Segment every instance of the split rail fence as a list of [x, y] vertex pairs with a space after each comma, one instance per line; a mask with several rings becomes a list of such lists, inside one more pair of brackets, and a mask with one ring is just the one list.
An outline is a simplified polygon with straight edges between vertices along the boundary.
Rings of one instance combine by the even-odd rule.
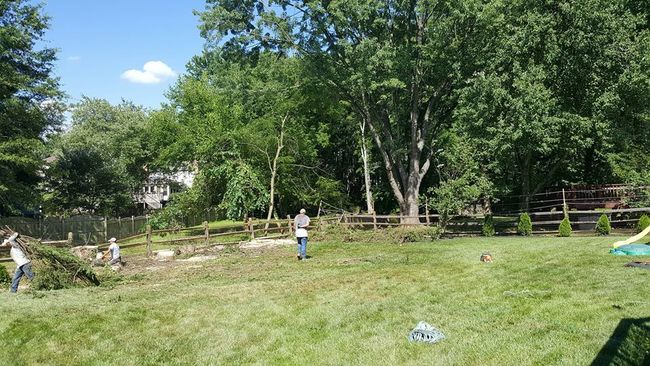
[[[44, 243], [59, 246], [70, 246], [82, 244], [99, 244], [100, 248], [107, 247], [106, 238], [114, 236], [119, 239], [121, 248], [146, 246], [148, 255], [152, 255], [153, 245], [195, 245], [196, 249], [213, 247], [219, 245], [232, 245], [255, 238], [284, 238], [292, 236], [294, 230], [292, 218], [288, 215], [287, 219], [266, 221], [252, 218], [243, 223], [211, 228], [205, 220], [202, 225], [172, 230], [154, 230], [144, 221], [140, 221], [143, 231], [128, 235], [119, 235], [119, 231], [99, 230], [100, 235], [90, 236], [91, 240], [79, 243], [74, 240], [74, 232], [68, 232], [67, 240], [43, 241]], [[607, 215], [614, 230], [622, 232], [631, 232], [642, 214], [650, 214], [650, 207], [644, 208], [611, 209], [583, 211], [579, 210], [568, 211], [574, 233], [594, 233], [597, 220], [603, 214]], [[364, 215], [343, 213], [335, 216], [316, 217], [312, 221], [311, 230], [319, 230], [328, 225], [338, 225], [365, 230], [377, 230], [388, 227], [413, 226], [401, 222], [404, 217], [397, 215]], [[444, 235], [450, 236], [481, 235], [484, 215], [458, 215], [448, 219]], [[558, 233], [558, 227], [564, 215], [561, 211], [530, 213], [534, 234], [554, 235]], [[516, 234], [519, 215], [493, 215], [495, 230], [497, 235], [511, 235]], [[440, 224], [441, 216], [437, 214], [426, 214], [417, 216], [419, 223], [424, 226], [436, 226]], [[8, 248], [0, 248], [0, 257], [8, 255]], [[104, 228], [108, 228], [108, 220], [103, 220]], [[0, 258], [1, 262], [11, 260], [7, 258]], [[135, 217], [130, 223], [135, 227]]]

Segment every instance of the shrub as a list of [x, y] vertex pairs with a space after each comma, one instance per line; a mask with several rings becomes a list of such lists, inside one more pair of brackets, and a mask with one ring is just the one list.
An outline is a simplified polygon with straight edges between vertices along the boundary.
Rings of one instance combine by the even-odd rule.
[[52, 290], [72, 287], [78, 285], [99, 285], [100, 283], [92, 269], [82, 260], [67, 249], [52, 247], [46, 245], [30, 243], [30, 247], [33, 252], [33, 264], [35, 276], [31, 288], [38, 290]]
[[482, 232], [483, 236], [490, 237], [495, 235], [495, 231], [493, 217], [492, 215], [486, 215], [484, 219], [483, 227], [482, 228]]
[[611, 231], [611, 226], [608, 218], [606, 214], [602, 214], [598, 220], [598, 221], [596, 225], [596, 232], [600, 235], [609, 235]]
[[522, 213], [519, 218], [519, 221], [517, 231], [519, 235], [528, 236], [532, 234], [532, 223], [530, 217], [527, 213]]
[[73, 286], [73, 280], [71, 275], [52, 266], [47, 263], [40, 261], [34, 261], [34, 270], [35, 274], [34, 279], [31, 284], [31, 288], [37, 290], [52, 290], [69, 288]]
[[442, 230], [436, 226], [429, 227], [423, 226], [389, 228], [374, 230], [354, 229], [340, 225], [327, 225], [321, 230], [316, 230], [310, 234], [310, 240], [315, 241], [323, 241], [321, 240], [348, 242], [390, 242], [403, 243], [434, 240], [437, 239], [442, 235]]
[[640, 232], [647, 228], [649, 225], [650, 227], [650, 217], [649, 217], [645, 214], [643, 214], [639, 219], [638, 223], [636, 228], [637, 232]]
[[562, 237], [570, 237], [572, 233], [572, 229], [570, 221], [568, 216], [565, 216], [559, 226], [559, 236]]
[[178, 206], [172, 204], [159, 211], [156, 212], [153, 216], [149, 218], [149, 225], [151, 225], [153, 230], [168, 229], [179, 227], [184, 227], [182, 219], [182, 212]]
[[12, 278], [8, 272], [5, 266], [1, 265], [0, 266], [0, 287], [7, 287], [10, 285]]
[[399, 243], [405, 243], [418, 242], [438, 239], [441, 234], [441, 229], [436, 226], [429, 227], [423, 226], [417, 226], [413, 227], [401, 227], [394, 229], [390, 231], [393, 240]]

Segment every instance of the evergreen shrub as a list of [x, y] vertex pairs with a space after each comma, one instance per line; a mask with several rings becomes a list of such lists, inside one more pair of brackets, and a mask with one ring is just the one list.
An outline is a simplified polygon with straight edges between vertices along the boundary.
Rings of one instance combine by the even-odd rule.
[[572, 229], [570, 221], [568, 216], [565, 216], [559, 226], [559, 236], [562, 237], [570, 237], [572, 233]]
[[519, 221], [517, 231], [520, 235], [524, 236], [528, 236], [532, 234], [532, 223], [530, 217], [528, 213], [522, 213], [519, 218]]
[[486, 215], [484, 219], [483, 227], [482, 228], [482, 232], [483, 236], [490, 237], [495, 235], [494, 221], [492, 215]]
[[600, 235], [609, 235], [611, 232], [611, 227], [610, 222], [607, 216], [608, 215], [602, 214], [598, 220], [596, 226], [596, 232]]
[[649, 217], [645, 214], [643, 214], [639, 219], [638, 223], [637, 224], [637, 229], [636, 227], [637, 232], [640, 232], [647, 228], [649, 225], [650, 227], [650, 217]]

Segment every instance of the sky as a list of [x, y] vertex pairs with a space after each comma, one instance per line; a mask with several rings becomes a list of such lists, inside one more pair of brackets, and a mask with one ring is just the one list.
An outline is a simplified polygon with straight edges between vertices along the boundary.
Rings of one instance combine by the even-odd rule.
[[185, 72], [185, 66], [191, 57], [200, 53], [204, 43], [198, 31], [198, 19], [193, 13], [194, 9], [203, 10], [205, 2], [201, 0], [49, 0], [44, 3], [44, 11], [50, 18], [50, 27], [44, 35], [45, 45], [59, 50], [54, 74], [59, 77], [63, 89], [68, 95], [70, 104], [79, 101], [82, 95], [95, 98], [104, 98], [114, 105], [124, 99], [149, 108], [156, 108], [167, 99], [163, 96], [179, 75]]

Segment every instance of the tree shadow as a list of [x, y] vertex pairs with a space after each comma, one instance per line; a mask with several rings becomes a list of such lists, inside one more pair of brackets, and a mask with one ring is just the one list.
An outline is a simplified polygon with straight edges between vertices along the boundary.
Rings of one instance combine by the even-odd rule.
[[650, 365], [650, 317], [633, 319], [633, 318], [622, 319], [619, 323], [614, 332], [606, 344], [605, 344], [591, 364], [592, 366], [609, 365]]

